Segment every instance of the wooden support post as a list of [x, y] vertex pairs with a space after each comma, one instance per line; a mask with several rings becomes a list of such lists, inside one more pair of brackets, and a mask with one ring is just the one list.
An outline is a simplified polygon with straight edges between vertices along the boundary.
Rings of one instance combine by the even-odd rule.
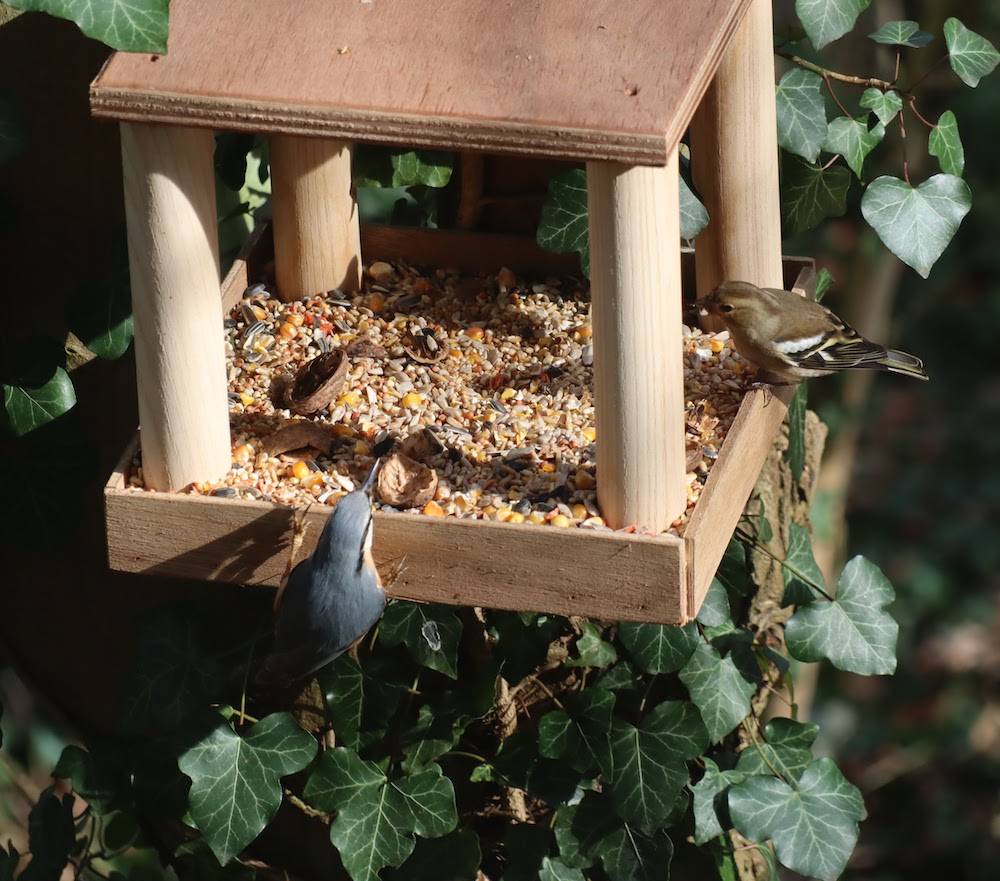
[[630, 166], [611, 162], [588, 162], [587, 169], [594, 354], [594, 373], [599, 501], [604, 519], [615, 529], [635, 524], [658, 532], [667, 528], [685, 510], [684, 397], [681, 351], [681, 294], [678, 167], [676, 149], [665, 167]]
[[211, 130], [164, 125], [121, 123], [121, 136], [144, 480], [148, 488], [172, 492], [194, 482], [219, 478], [229, 469], [231, 457], [223, 336], [213, 158], [214, 142]]
[[352, 146], [335, 140], [274, 134], [270, 139], [270, 153], [276, 278], [279, 295], [286, 302], [338, 288], [344, 291], [359, 290], [361, 275], [361, 252], [358, 214], [351, 173]]
[[726, 279], [738, 279], [769, 287], [782, 287], [781, 241], [771, 0], [753, 0], [713, 79], [691, 123], [691, 148], [693, 180], [709, 213], [710, 223], [696, 239], [697, 293], [702, 296]]

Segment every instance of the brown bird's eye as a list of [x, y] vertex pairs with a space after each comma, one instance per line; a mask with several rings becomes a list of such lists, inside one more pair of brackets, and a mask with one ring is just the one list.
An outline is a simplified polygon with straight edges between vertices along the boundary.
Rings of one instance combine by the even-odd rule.
[[720, 308], [723, 312], [730, 313], [733, 309], [733, 305], [726, 303], [728, 304], [722, 304]]

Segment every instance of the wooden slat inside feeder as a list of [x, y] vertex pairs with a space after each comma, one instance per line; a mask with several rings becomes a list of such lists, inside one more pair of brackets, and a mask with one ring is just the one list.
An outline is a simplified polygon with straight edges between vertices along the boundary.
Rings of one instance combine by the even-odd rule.
[[327, 0], [214, 0], [173, 0], [170, 7], [170, 52], [164, 56], [117, 53], [91, 88], [94, 114], [143, 122], [164, 122], [394, 144], [659, 165], [667, 163], [750, 0], [702, 0], [698, 3], [639, 0], [625, 4], [615, 0], [519, 0], [513, 6], [491, 0], [389, 0], [332, 4]]

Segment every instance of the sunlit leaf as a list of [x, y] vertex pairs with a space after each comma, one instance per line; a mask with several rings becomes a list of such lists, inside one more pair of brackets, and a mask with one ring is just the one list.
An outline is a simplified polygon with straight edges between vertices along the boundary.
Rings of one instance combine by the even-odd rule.
[[878, 125], [870, 131], [867, 126], [868, 113], [856, 119], [844, 116], [838, 117], [829, 123], [823, 150], [842, 155], [855, 175], [860, 179], [866, 157], [878, 144], [884, 135], [884, 126]]
[[896, 667], [895, 651], [899, 625], [884, 608], [894, 600], [894, 589], [878, 568], [864, 557], [857, 556], [846, 565], [838, 582], [837, 594], [833, 601], [819, 601], [799, 608], [789, 620], [786, 629], [786, 642], [789, 653], [798, 660], [812, 662], [827, 658], [839, 669], [865, 675], [880, 675], [893, 673]]
[[860, 106], [873, 110], [883, 126], [888, 125], [893, 120], [903, 107], [903, 102], [897, 91], [893, 89], [885, 91], [873, 87], [865, 90], [860, 99]]
[[682, 238], [690, 240], [696, 237], [709, 223], [709, 216], [705, 207], [688, 185], [682, 175], [680, 182], [680, 234]]
[[944, 34], [949, 53], [949, 62], [956, 74], [970, 87], [976, 87], [982, 77], [992, 72], [1000, 61], [1000, 54], [990, 42], [978, 34], [970, 30], [957, 18], [952, 17], [946, 20], [944, 27]]
[[700, 639], [696, 623], [692, 622], [683, 626], [676, 626], [629, 622], [622, 622], [619, 627], [618, 637], [641, 669], [649, 673], [673, 672], [681, 669], [694, 651]]
[[929, 136], [928, 149], [930, 154], [938, 158], [941, 171], [947, 174], [961, 177], [964, 171], [965, 159], [964, 149], [958, 130], [956, 117], [952, 111], [948, 110], [941, 115]]
[[827, 134], [827, 121], [825, 108], [820, 89], [823, 80], [816, 74], [800, 68], [794, 68], [783, 75], [776, 89], [776, 102], [779, 145], [788, 151], [797, 155], [810, 162], [816, 161]]
[[280, 778], [303, 769], [315, 756], [319, 744], [287, 713], [274, 713], [255, 723], [242, 738], [224, 720], [178, 758], [179, 767], [192, 781], [190, 793], [190, 811], [199, 829], [220, 863], [226, 864], [256, 838], [277, 812], [282, 798]]
[[705, 772], [701, 780], [691, 788], [693, 796], [693, 809], [695, 824], [694, 842], [701, 846], [729, 829], [728, 813], [725, 817], [725, 825], [719, 815], [719, 797], [729, 789], [733, 784], [743, 782], [747, 775], [735, 770], [721, 770], [714, 761], [706, 756], [702, 758], [705, 768]]
[[908, 20], [887, 21], [874, 33], [869, 34], [869, 38], [878, 43], [888, 45], [896, 45], [914, 48], [919, 48], [927, 45], [934, 39], [932, 35], [920, 30], [919, 25], [916, 21]]
[[167, 53], [169, 0], [78, 0], [5, 0], [9, 6], [27, 11], [41, 11], [57, 17], [74, 21], [85, 35], [102, 42], [113, 48], [130, 52]]
[[554, 253], [571, 253], [575, 251], [580, 253], [581, 266], [585, 275], [589, 275], [589, 234], [586, 171], [575, 167], [555, 177], [548, 183], [548, 193], [542, 207], [536, 237], [539, 247]]
[[807, 528], [797, 523], [791, 523], [789, 529], [789, 544], [782, 569], [784, 588], [783, 605], [803, 605], [812, 602], [816, 597], [816, 592], [812, 585], [816, 585], [825, 590], [826, 584], [822, 571], [815, 560], [811, 543], [811, 536]]
[[749, 711], [751, 698], [755, 690], [754, 684], [745, 680], [731, 657], [722, 658], [712, 645], [700, 642], [695, 651], [679, 674], [681, 680], [688, 689], [692, 700], [700, 712], [712, 742], [717, 742], [736, 727]]
[[788, 868], [803, 875], [824, 879], [836, 879], [843, 870], [858, 838], [858, 821], [866, 816], [860, 792], [845, 779], [831, 759], [823, 758], [812, 763], [804, 772], [795, 788], [775, 777], [755, 776], [731, 787], [728, 798], [730, 815], [737, 830], [753, 842], [773, 841], [778, 860]]
[[842, 36], [852, 29], [859, 14], [870, 5], [871, 0], [796, 0], [796, 13], [814, 46], [819, 49]]
[[69, 376], [63, 368], [57, 367], [49, 381], [37, 387], [29, 387], [3, 384], [4, 402], [7, 418], [13, 432], [17, 436], [23, 436], [51, 422], [69, 411], [76, 403], [75, 389]]
[[814, 723], [803, 723], [785, 718], [777, 718], [766, 724], [762, 739], [742, 750], [735, 769], [747, 776], [777, 774], [790, 783], [797, 781], [805, 770], [813, 762], [812, 746], [819, 732], [819, 726]]
[[947, 174], [937, 174], [915, 187], [902, 180], [889, 176], [880, 176], [868, 186], [861, 201], [862, 214], [890, 251], [925, 278], [953, 237], [971, 206], [971, 191], [962, 178]]

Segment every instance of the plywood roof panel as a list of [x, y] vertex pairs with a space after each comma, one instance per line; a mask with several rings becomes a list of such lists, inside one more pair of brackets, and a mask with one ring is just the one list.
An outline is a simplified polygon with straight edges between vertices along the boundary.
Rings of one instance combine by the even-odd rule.
[[684, 130], [750, 0], [558, 0], [211, 0], [172, 0], [168, 55], [116, 53], [91, 87], [94, 114], [133, 121], [167, 122], [266, 132], [324, 135], [348, 140], [581, 159], [610, 159], [643, 164], [663, 164]]

